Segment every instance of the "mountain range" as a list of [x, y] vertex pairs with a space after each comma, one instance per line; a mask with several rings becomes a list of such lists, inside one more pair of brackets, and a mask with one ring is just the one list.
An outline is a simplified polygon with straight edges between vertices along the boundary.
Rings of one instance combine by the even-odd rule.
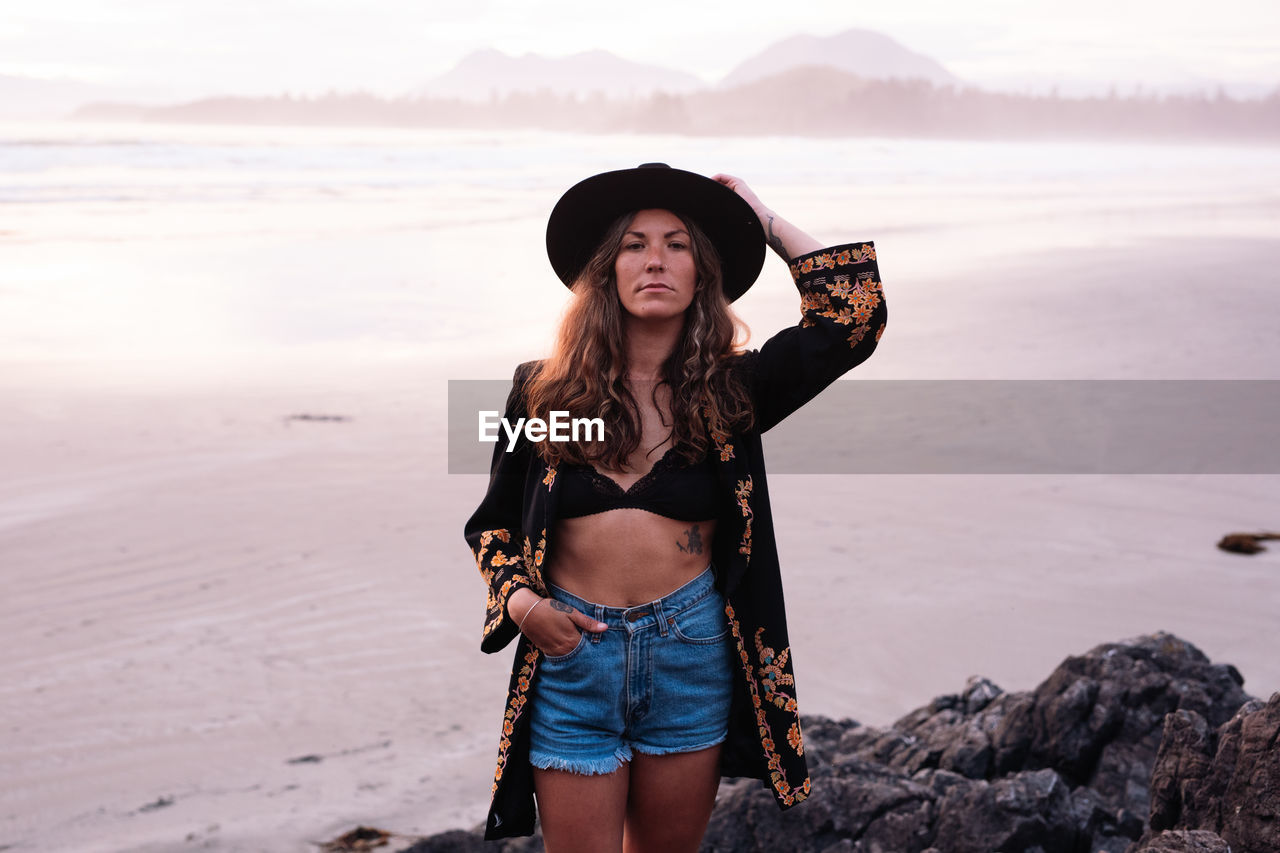
[[[630, 61], [599, 50], [554, 59], [531, 53], [516, 58], [488, 48], [465, 56], [453, 69], [423, 84], [414, 94], [474, 101], [519, 92], [546, 92], [584, 97], [599, 93], [607, 97], [643, 97], [659, 92], [680, 95], [712, 87], [704, 80], [687, 73], [660, 66]], [[828, 36], [798, 35], [778, 42], [735, 66], [718, 84], [718, 88], [734, 88], [801, 67], [829, 67], [868, 79], [923, 79], [935, 85], [963, 85], [962, 81], [935, 60], [911, 51], [884, 34], [864, 29], [854, 29]]]
[[[718, 80], [707, 80], [678, 69], [628, 60], [599, 49], [557, 58], [530, 54], [515, 57], [490, 48], [470, 53], [447, 72], [406, 89], [409, 98], [454, 99], [459, 106], [484, 104], [495, 98], [532, 95], [625, 101], [662, 94], [699, 100], [718, 92], [744, 92], [762, 82], [766, 89], [779, 89], [776, 78], [785, 77], [790, 83], [851, 91], [868, 81], [920, 84], [964, 90], [1072, 97], [1115, 97], [1117, 85], [1084, 78], [1056, 77], [1049, 71], [978, 82], [960, 79], [935, 59], [912, 51], [883, 33], [862, 29], [853, 29], [827, 36], [800, 35], [786, 38], [745, 59]], [[181, 92], [157, 84], [147, 90], [102, 86], [71, 80], [44, 80], [0, 74], [0, 119], [62, 117], [89, 103], [114, 105], [104, 109], [115, 118], [154, 111], [158, 104], [190, 103], [214, 93]], [[1164, 84], [1146, 82], [1135, 90], [1135, 81], [1117, 81], [1122, 94], [1158, 95], [1222, 93], [1224, 86], [1162, 65], [1154, 74]], [[1256, 82], [1228, 84], [1225, 88], [1233, 98], [1265, 98], [1277, 89], [1274, 84]], [[779, 92], [781, 99], [792, 100], [787, 92]]]

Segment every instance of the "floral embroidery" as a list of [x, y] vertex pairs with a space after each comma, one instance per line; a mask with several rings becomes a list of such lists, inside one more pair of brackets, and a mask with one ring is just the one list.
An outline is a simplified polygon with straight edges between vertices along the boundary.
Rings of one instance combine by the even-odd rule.
[[516, 688], [510, 695], [506, 711], [504, 715], [503, 730], [491, 794], [496, 794], [506, 766], [511, 745], [511, 737], [514, 732], [517, 721], [525, 709], [528, 699], [528, 690], [541, 653], [536, 647], [531, 647], [524, 657], [524, 663], [519, 672]]
[[[490, 561], [485, 560], [489, 546], [495, 538], [504, 543], [510, 542], [510, 532], [505, 529], [485, 531], [481, 533], [476, 558], [479, 569], [486, 583], [491, 581], [493, 574]], [[506, 562], [497, 564], [502, 566]]]
[[746, 520], [744, 531], [739, 546], [738, 552], [750, 558], [751, 546], [753, 513], [749, 501], [752, 488], [752, 478], [748, 476], [745, 481], [738, 481], [735, 490], [735, 498], [742, 511], [742, 514]]
[[874, 336], [878, 343], [885, 329], [885, 323], [881, 323]]
[[[756, 630], [755, 644], [764, 664], [766, 651], [769, 661], [759, 669], [759, 679], [751, 664], [750, 657], [742, 638], [741, 628], [732, 605], [726, 604], [725, 611], [737, 645], [749, 693], [755, 710], [757, 725], [770, 774], [770, 781], [782, 803], [789, 806], [804, 800], [811, 792], [811, 780], [807, 776], [799, 787], [793, 788], [787, 780], [762, 701], [759, 692], [762, 683], [766, 694], [765, 699], [794, 715], [794, 704], [787, 708], [787, 701], [773, 702], [772, 695], [784, 696], [776, 688], [777, 675], [785, 665], [790, 650], [785, 650], [775, 660], [772, 649], [762, 646], [763, 627]], [[794, 720], [788, 732], [788, 744], [798, 756], [804, 755], [798, 720]], [[793, 677], [785, 674], [782, 683], [794, 685]], [[786, 697], [793, 704], [794, 699]]]
[[873, 245], [863, 243], [848, 249], [833, 254], [829, 252], [806, 257], [796, 264], [791, 265], [790, 270], [794, 279], [798, 280], [801, 275], [805, 275], [812, 272], [816, 269], [833, 269], [834, 267], [877, 260]]
[[503, 622], [507, 598], [517, 587], [534, 585], [524, 569], [528, 563], [524, 555], [511, 549], [511, 531], [504, 529], [497, 529], [482, 532], [475, 552], [478, 568], [488, 587], [485, 622], [482, 633], [487, 639]]
[[829, 298], [826, 293], [804, 293], [801, 297], [801, 307], [803, 312], [831, 310], [831, 306]]
[[790, 726], [787, 737], [788, 743], [795, 752], [799, 755], [803, 755], [803, 743], [798, 720]]
[[[728, 442], [729, 434], [713, 425], [708, 424], [708, 431], [713, 442], [716, 445], [719, 452], [721, 462], [727, 462], [734, 457], [734, 446]], [[702, 414], [705, 420], [710, 418], [710, 408], [704, 405]]]
[[546, 545], [546, 532], [545, 527], [535, 549], [529, 536], [525, 536], [523, 544], [524, 558], [527, 569], [530, 586], [541, 595], [546, 595], [545, 583], [542, 576], [541, 567], [543, 563]]
[[789, 648], [776, 655], [774, 649], [764, 646], [761, 638], [764, 628], [759, 628], [755, 637], [755, 643], [760, 664], [759, 671], [760, 681], [765, 693], [765, 699], [776, 706], [785, 710], [789, 701], [794, 702], [794, 698], [778, 689], [780, 685], [794, 687], [794, 677], [784, 671], [789, 655]]
[[869, 330], [869, 325], [863, 324], [855, 327], [849, 336], [848, 341], [851, 347], [856, 345], [861, 342], [861, 341]]
[[550, 490], [556, 478], [557, 470], [555, 466], [549, 466], [547, 472], [542, 481], [543, 484], [547, 486], [548, 490]]
[[[850, 276], [846, 275], [838, 275], [834, 277], [834, 283], [826, 286], [831, 296], [842, 299], [846, 299], [850, 296], [851, 288]], [[842, 256], [848, 254], [846, 251]]]
[[807, 276], [817, 270], [831, 269], [875, 260], [874, 248], [866, 244], [860, 244], [854, 248], [806, 257], [790, 268], [801, 290], [801, 328], [815, 327], [824, 319], [836, 325], [856, 327], [846, 340], [851, 347], [856, 347], [866, 336], [866, 331], [858, 329], [869, 324], [875, 310], [881, 303], [882, 286], [874, 270], [865, 270], [852, 274], [831, 275], [829, 282], [826, 276], [809, 277], [802, 281], [800, 276]]

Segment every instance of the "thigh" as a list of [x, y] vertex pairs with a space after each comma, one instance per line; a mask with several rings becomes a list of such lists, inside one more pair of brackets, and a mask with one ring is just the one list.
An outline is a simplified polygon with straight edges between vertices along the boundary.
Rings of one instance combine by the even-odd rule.
[[629, 765], [624, 765], [612, 773], [599, 775], [583, 775], [564, 771], [534, 768], [534, 779], [539, 817], [546, 853], [622, 853], [623, 825], [626, 814], [629, 779]]
[[666, 755], [635, 754], [632, 761], [626, 813], [625, 853], [696, 853], [706, 829], [719, 785], [720, 745], [703, 750]]

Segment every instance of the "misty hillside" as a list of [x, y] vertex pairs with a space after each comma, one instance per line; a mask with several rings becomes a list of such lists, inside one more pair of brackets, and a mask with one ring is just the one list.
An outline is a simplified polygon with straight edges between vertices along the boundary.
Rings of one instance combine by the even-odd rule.
[[[685, 95], [662, 93], [641, 97], [583, 99], [543, 89], [532, 93], [517, 92], [485, 101], [425, 97], [386, 99], [364, 94], [330, 95], [319, 98], [216, 98], [140, 111], [144, 121], [247, 124], [360, 125], [495, 129], [521, 128], [594, 133], [668, 133], [694, 135], [859, 136], [1008, 139], [1120, 138], [1184, 143], [1191, 140], [1248, 139], [1273, 143], [1280, 140], [1280, 88], [1264, 99], [1242, 101], [1221, 96], [1065, 98], [1002, 94], [952, 86], [936, 87], [922, 80], [871, 80], [825, 66], [793, 69], [732, 88], [698, 91]], [[128, 118], [129, 107], [117, 104], [85, 107], [78, 115], [100, 119]]]
[[779, 41], [736, 66], [718, 85], [722, 88], [731, 88], [798, 67], [824, 65], [869, 79], [923, 79], [936, 86], [963, 85], [962, 81], [933, 59], [909, 50], [888, 36], [870, 30], [853, 29], [830, 36], [799, 35]]
[[550, 58], [534, 54], [513, 57], [490, 48], [472, 53], [462, 59], [454, 68], [424, 85], [417, 93], [431, 97], [458, 98], [471, 101], [489, 99], [495, 94], [501, 96], [514, 92], [536, 92], [545, 90], [558, 94], [589, 96], [597, 92], [609, 97], [647, 96], [655, 92], [685, 93], [703, 87], [703, 82], [694, 75], [658, 66], [629, 61], [603, 50], [595, 50], [558, 58]]

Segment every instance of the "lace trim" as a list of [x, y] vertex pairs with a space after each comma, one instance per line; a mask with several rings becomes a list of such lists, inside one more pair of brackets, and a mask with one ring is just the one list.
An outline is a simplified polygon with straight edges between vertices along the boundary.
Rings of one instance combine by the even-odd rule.
[[579, 466], [588, 477], [597, 491], [614, 496], [631, 497], [641, 493], [651, 485], [664, 467], [672, 467], [672, 463], [667, 460], [672, 460], [675, 447], [672, 446], [657, 460], [645, 474], [633, 483], [630, 487], [625, 489], [613, 479], [600, 472], [593, 466]]

